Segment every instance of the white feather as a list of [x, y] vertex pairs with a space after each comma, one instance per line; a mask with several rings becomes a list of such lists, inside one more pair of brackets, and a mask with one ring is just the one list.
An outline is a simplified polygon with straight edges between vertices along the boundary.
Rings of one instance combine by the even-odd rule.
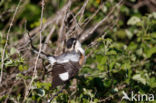
[[48, 57], [48, 59], [51, 65], [53, 65], [56, 61], [57, 60], [53, 57]]
[[70, 73], [67, 72], [59, 74], [60, 79], [63, 81], [65, 81], [69, 79], [69, 74]]
[[79, 41], [78, 40], [75, 46], [76, 51], [81, 51], [79, 52], [83, 54], [81, 55], [85, 55], [85, 51], [83, 50]]
[[50, 62], [52, 66], [55, 62], [60, 63], [66, 63], [70, 61], [74, 62], [78, 62], [80, 58], [80, 55], [78, 53], [79, 51], [84, 57], [85, 55], [85, 51], [83, 50], [79, 41], [77, 41], [75, 47], [75, 49], [77, 53], [71, 53], [61, 55], [55, 58], [53, 57], [49, 57], [48, 59]]
[[65, 63], [70, 61], [77, 62], [79, 61], [79, 55], [75, 54], [69, 54], [65, 56], [63, 56], [57, 59], [57, 63]]
[[79, 57], [81, 57], [77, 54], [74, 54], [70, 53], [72, 54], [62, 55], [55, 59], [54, 57], [48, 57], [48, 59], [51, 65], [53, 65], [55, 62], [60, 63], [66, 63], [70, 61], [77, 62], [79, 61]]

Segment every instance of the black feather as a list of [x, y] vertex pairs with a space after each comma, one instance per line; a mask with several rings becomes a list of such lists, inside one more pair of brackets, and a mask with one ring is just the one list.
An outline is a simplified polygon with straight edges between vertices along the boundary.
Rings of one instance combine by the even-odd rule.
[[75, 41], [75, 44], [77, 39], [75, 38], [69, 38], [71, 39], [67, 40], [67, 44], [66, 44], [68, 49], [72, 47], [72, 44], [73, 46]]
[[[60, 64], [57, 63], [53, 65], [52, 74], [52, 88], [54, 88], [59, 85], [61, 85], [68, 81], [77, 75], [80, 68], [80, 66], [78, 62], [70, 62], [66, 63]], [[60, 79], [59, 74], [64, 73], [64, 72], [68, 72], [69, 74], [69, 79], [67, 81], [63, 81]]]

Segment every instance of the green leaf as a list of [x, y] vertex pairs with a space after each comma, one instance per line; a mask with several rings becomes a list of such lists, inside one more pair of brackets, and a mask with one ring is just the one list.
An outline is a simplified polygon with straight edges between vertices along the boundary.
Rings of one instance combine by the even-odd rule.
[[126, 63], [122, 65], [121, 68], [121, 69], [126, 70], [131, 68], [131, 65], [128, 63]]
[[36, 84], [37, 88], [41, 88], [42, 87], [42, 83], [38, 82]]
[[154, 12], [148, 16], [150, 17], [148, 18], [152, 18], [156, 19], [156, 12]]
[[18, 69], [21, 71], [25, 70], [23, 69], [23, 65], [19, 65]]
[[10, 52], [10, 56], [11, 55], [18, 52], [17, 51], [15, 48], [11, 48]]
[[5, 63], [5, 66], [10, 66], [14, 63], [13, 62], [11, 59]]
[[156, 88], [156, 78], [152, 77], [154, 78], [151, 78], [148, 82], [149, 86], [152, 88]]
[[44, 88], [47, 90], [49, 90], [51, 86], [51, 83], [43, 83]]
[[116, 55], [118, 53], [114, 50], [111, 50], [107, 52], [107, 55]]
[[137, 48], [137, 44], [133, 42], [132, 41], [128, 47], [128, 50], [136, 51], [134, 50]]
[[131, 56], [131, 59], [132, 61], [136, 61], [136, 57], [133, 53]]
[[116, 33], [118, 38], [123, 39], [127, 38], [126, 37], [126, 33], [125, 30], [121, 29], [122, 30], [118, 30]]
[[153, 55], [152, 54], [156, 53], [156, 47], [152, 47], [154, 48], [149, 48], [151, 49], [146, 50], [146, 54], [147, 58], [149, 58]]
[[101, 61], [101, 64], [106, 64], [107, 60], [107, 58], [108, 57], [104, 56]]
[[125, 31], [126, 33], [128, 38], [131, 39], [133, 37], [133, 33], [130, 31], [126, 29]]
[[96, 60], [99, 64], [101, 61], [103, 56], [101, 55], [96, 55]]
[[143, 54], [143, 49], [141, 48], [136, 51], [137, 55], [142, 56]]
[[134, 16], [130, 18], [127, 23], [129, 25], [135, 25], [140, 22], [141, 22], [141, 19], [139, 17], [135, 16]]
[[110, 70], [114, 67], [115, 63], [114, 61], [112, 62], [111, 62], [109, 66]]
[[18, 69], [21, 71], [27, 70], [28, 68], [28, 67], [23, 65], [19, 65]]
[[104, 82], [104, 86], [107, 88], [111, 86], [112, 81], [110, 80], [105, 80]]
[[145, 85], [146, 83], [146, 79], [142, 78], [141, 75], [142, 74], [135, 74], [132, 78], [132, 79], [137, 81]]

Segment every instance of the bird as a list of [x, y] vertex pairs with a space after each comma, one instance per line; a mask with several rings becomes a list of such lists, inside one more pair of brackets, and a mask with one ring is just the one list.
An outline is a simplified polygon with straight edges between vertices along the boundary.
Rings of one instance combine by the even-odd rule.
[[[66, 41], [66, 51], [63, 53], [57, 56], [51, 55], [49, 55], [43, 52], [40, 52], [40, 57], [44, 59], [48, 60], [48, 61], [52, 67], [52, 71], [51, 69], [52, 75], [52, 88], [56, 88], [57, 86], [62, 85], [66, 83], [76, 76], [81, 68], [85, 62], [85, 51], [82, 47], [81, 44], [77, 38], [71, 38]], [[39, 49], [38, 51], [37, 48], [32, 45], [32, 40], [29, 41], [31, 41], [31, 45], [32, 49], [33, 52], [38, 54], [39, 53]]]

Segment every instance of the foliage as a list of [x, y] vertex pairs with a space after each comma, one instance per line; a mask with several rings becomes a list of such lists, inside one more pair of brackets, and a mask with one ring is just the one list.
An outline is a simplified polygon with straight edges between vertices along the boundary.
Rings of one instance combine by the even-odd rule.
[[[121, 6], [120, 11], [122, 18], [119, 18], [118, 24], [114, 26], [113, 29], [109, 29], [105, 30], [106, 34], [102, 31], [100, 38], [95, 32], [94, 34], [97, 39], [94, 38], [94, 37], [83, 43], [83, 47], [86, 48], [86, 55], [89, 55], [84, 65], [76, 78], [77, 80], [76, 89], [71, 90], [70, 86], [73, 82], [72, 80], [66, 87], [65, 91], [57, 96], [53, 101], [55, 103], [91, 103], [108, 102], [115, 103], [120, 102], [123, 95], [122, 92], [130, 93], [132, 90], [136, 93], [149, 94], [156, 94], [156, 31], [156, 12], [151, 12], [143, 14], [141, 11], [132, 8], [125, 4]], [[23, 58], [22, 53], [19, 53], [17, 48], [11, 46], [11, 44], [19, 40], [24, 35], [25, 29], [32, 30], [40, 25], [40, 16], [41, 10], [39, 5], [40, 1], [28, 1], [24, 7], [24, 8], [20, 14], [16, 17], [16, 21], [12, 30], [11, 29], [11, 34], [16, 36], [11, 36], [9, 43], [10, 49], [5, 50], [4, 67], [4, 74], [12, 73], [12, 71], [17, 72], [15, 79], [24, 81], [24, 87], [27, 83], [27, 79], [28, 80], [32, 79], [31, 75], [24, 75], [24, 72], [27, 72], [29, 69], [28, 61]], [[31, 88], [31, 92], [25, 102], [30, 103], [33, 101], [38, 102], [38, 103], [43, 102], [59, 91], [59, 87], [54, 90], [51, 90], [51, 84], [49, 81], [43, 82], [40, 80], [42, 75], [38, 75], [35, 79]], [[5, 2], [2, 0], [0, 3], [0, 8], [5, 7], [0, 11], [4, 11], [7, 16], [0, 14], [0, 21], [4, 21], [0, 26], [0, 57], [2, 56], [2, 52], [6, 39], [2, 34], [6, 34], [5, 28], [9, 28], [5, 26], [7, 19], [11, 19], [12, 15], [7, 14], [7, 9], [12, 8], [17, 4], [17, 0], [13, 2], [9, 0]], [[58, 0], [47, 0], [46, 9], [44, 13], [45, 17], [43, 20], [44, 24], [47, 20], [47, 17], [53, 16], [57, 10], [64, 6], [67, 0]], [[110, 8], [117, 3], [117, 0], [111, 0], [111, 2], [107, 0], [103, 5], [102, 10], [94, 17], [92, 22], [90, 22], [88, 27], [93, 24], [99, 22], [108, 13]], [[18, 87], [13, 87], [13, 94], [0, 96], [0, 102], [4, 102], [8, 96], [10, 102], [16, 101], [20, 103], [24, 99], [23, 91], [21, 92], [18, 91]], [[91, 16], [93, 12], [95, 12], [99, 5], [102, 0], [89, 0], [82, 21], [85, 21], [86, 18]], [[74, 4], [72, 8], [83, 5], [83, 0], [79, 0]], [[93, 40], [97, 41], [96, 46], [88, 47], [88, 42], [93, 41]], [[128, 0], [128, 2], [136, 3], [136, 0]], [[44, 36], [48, 35], [48, 31], [45, 31]], [[49, 7], [51, 1], [54, 7]], [[27, 20], [27, 25], [21, 21]], [[126, 103], [127, 101], [123, 99], [122, 103]], [[56, 47], [56, 45], [52, 43], [52, 47]], [[56, 7], [57, 3], [60, 6]], [[38, 72], [41, 74], [43, 72]], [[1, 66], [1, 60], [0, 63]]]

